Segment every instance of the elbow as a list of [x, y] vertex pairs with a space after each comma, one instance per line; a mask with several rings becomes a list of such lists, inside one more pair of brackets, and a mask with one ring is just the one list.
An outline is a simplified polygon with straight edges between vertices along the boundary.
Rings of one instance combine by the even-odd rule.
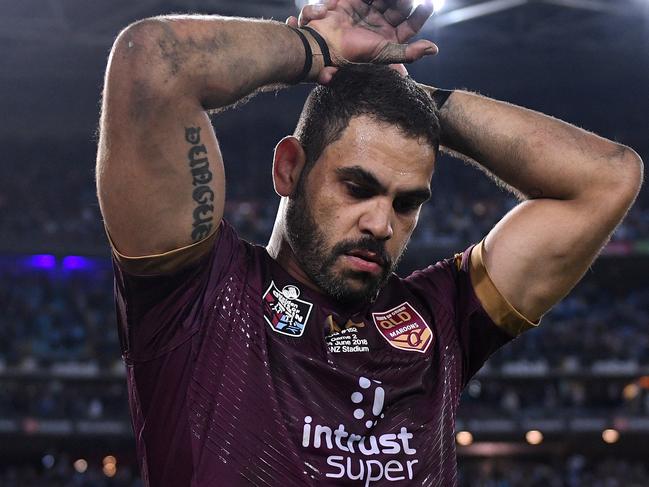
[[608, 153], [600, 155], [597, 168], [592, 174], [594, 178], [584, 185], [584, 195], [580, 198], [589, 216], [605, 223], [606, 227], [614, 228], [622, 221], [638, 196], [643, 181], [644, 165], [640, 156], [631, 148], [616, 143]]
[[622, 200], [621, 202], [628, 210], [634, 202], [641, 188], [644, 177], [644, 164], [642, 159], [637, 152], [630, 148], [619, 144], [618, 149], [618, 154], [612, 164], [616, 173], [615, 181], [611, 190]]
[[111, 51], [111, 66], [122, 66], [130, 68], [137, 68], [147, 58], [151, 60], [151, 55], [155, 53], [156, 38], [162, 28], [161, 24], [161, 20], [154, 18], [149, 18], [137, 21], [124, 28], [118, 35], [113, 44]]
[[154, 17], [145, 19], [135, 22], [122, 30], [116, 39], [111, 50], [108, 66], [107, 79], [117, 79], [122, 82], [137, 84], [145, 87], [149, 90], [160, 91], [166, 88], [175, 79], [172, 75], [173, 67], [169, 61], [172, 56], [169, 52], [165, 53], [165, 49], [174, 44], [172, 39], [173, 33], [163, 19]]

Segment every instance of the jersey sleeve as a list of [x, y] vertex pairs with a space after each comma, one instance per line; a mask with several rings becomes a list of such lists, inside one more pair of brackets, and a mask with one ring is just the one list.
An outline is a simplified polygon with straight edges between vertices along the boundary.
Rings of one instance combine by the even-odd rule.
[[171, 351], [190, 339], [206, 319], [210, 294], [215, 291], [232, 266], [241, 261], [245, 246], [231, 226], [223, 220], [217, 232], [198, 243], [160, 255], [132, 258], [122, 255], [113, 246], [113, 265], [115, 276], [115, 294], [119, 337], [122, 353], [127, 362], [139, 362], [151, 360]]
[[483, 254], [483, 242], [454, 257], [412, 274], [408, 279], [420, 297], [428, 302], [435, 317], [437, 326], [445, 327], [453, 326], [455, 333], [443, 335], [455, 337], [462, 352], [463, 366], [462, 384], [466, 385], [494, 352], [524, 332], [539, 325], [530, 321], [517, 311], [498, 290], [493, 283], [484, 265]]

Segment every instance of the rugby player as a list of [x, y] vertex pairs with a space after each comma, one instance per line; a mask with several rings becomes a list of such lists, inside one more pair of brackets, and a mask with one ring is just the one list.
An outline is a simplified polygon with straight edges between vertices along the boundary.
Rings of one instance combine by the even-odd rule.
[[[289, 23], [213, 16], [166, 16], [144, 20], [127, 27], [114, 42], [106, 74], [97, 167], [99, 200], [113, 249], [119, 334], [128, 376], [130, 406], [143, 482], [148, 486], [451, 486], [457, 483], [454, 423], [461, 390], [495, 350], [538, 324], [543, 314], [562, 298], [583, 275], [635, 199], [642, 179], [642, 162], [633, 150], [541, 114], [464, 91], [447, 92], [416, 84], [398, 65], [438, 52], [432, 41], [409, 42], [433, 11], [427, 2], [414, 9], [408, 0], [330, 0], [323, 6], [308, 6]], [[222, 217], [225, 197], [224, 163], [207, 112], [229, 106], [265, 87], [301, 82], [316, 82], [294, 133], [277, 143], [272, 168], [274, 187], [281, 199], [274, 229], [266, 248], [244, 242]], [[421, 206], [430, 195], [438, 145], [469, 160], [521, 196], [522, 201], [480, 241], [457, 255], [402, 278], [392, 272], [416, 224]]]

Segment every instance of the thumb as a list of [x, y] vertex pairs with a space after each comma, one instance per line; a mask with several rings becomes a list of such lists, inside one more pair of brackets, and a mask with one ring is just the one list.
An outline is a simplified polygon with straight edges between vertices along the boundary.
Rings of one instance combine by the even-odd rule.
[[298, 20], [295, 16], [291, 16], [289, 17], [288, 17], [285, 23], [291, 27], [298, 28]]
[[412, 62], [422, 58], [426, 56], [431, 56], [436, 55], [439, 51], [438, 46], [430, 41], [424, 40], [419, 40], [415, 42], [410, 44], [409, 43], [406, 49], [405, 54], [407, 62]]

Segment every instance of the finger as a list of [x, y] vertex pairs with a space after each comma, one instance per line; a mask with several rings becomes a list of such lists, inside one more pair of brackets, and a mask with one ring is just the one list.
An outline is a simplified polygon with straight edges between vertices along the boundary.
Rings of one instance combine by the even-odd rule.
[[299, 17], [299, 26], [303, 26], [308, 24], [311, 20], [317, 20], [325, 17], [327, 13], [327, 4], [315, 4], [313, 5], [306, 5], [301, 11]]
[[324, 85], [328, 85], [331, 81], [337, 72], [339, 68], [331, 67], [327, 67], [322, 69], [318, 75], [318, 83]]
[[304, 24], [300, 23], [300, 25], [306, 25], [309, 21], [314, 20], [320, 19], [326, 16], [327, 11], [335, 9], [337, 5], [337, 0], [324, 0], [316, 4], [308, 4], [303, 7], [300, 13], [299, 19], [304, 21]]
[[415, 42], [407, 45], [406, 52], [406, 58], [407, 62], [412, 62], [422, 58], [426, 56], [432, 56], [436, 55], [439, 51], [438, 46], [430, 41], [426, 40], [419, 40]]
[[432, 0], [427, 0], [418, 6], [408, 18], [397, 27], [397, 37], [400, 42], [406, 42], [420, 31], [426, 22], [434, 12], [434, 6]]
[[378, 64], [392, 64], [409, 63], [428, 55], [433, 55], [437, 54], [438, 50], [437, 46], [429, 41], [421, 40], [411, 44], [387, 43], [375, 58], [371, 60], [371, 63]]
[[394, 0], [389, 8], [384, 12], [383, 16], [387, 22], [391, 24], [394, 27], [396, 27], [403, 23], [410, 15], [412, 11], [413, 0]]
[[362, 0], [367, 6], [381, 13], [381, 14], [385, 12], [390, 6], [391, 2], [387, 0]]
[[296, 28], [299, 26], [298, 20], [295, 16], [292, 16], [288, 17], [285, 23], [290, 26]]

